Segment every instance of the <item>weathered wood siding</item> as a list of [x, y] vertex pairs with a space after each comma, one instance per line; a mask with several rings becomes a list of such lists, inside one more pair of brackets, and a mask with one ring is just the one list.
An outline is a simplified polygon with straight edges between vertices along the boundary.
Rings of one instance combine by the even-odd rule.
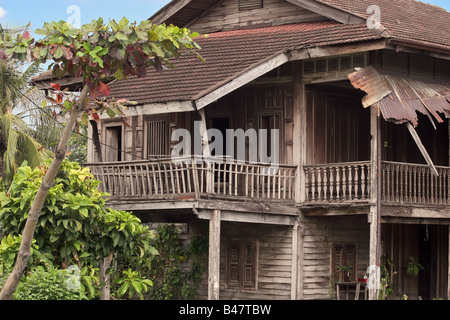
[[366, 214], [359, 217], [336, 216], [334, 217], [308, 217], [303, 221], [304, 233], [303, 264], [303, 297], [305, 300], [320, 299], [330, 299], [329, 281], [333, 272], [330, 268], [331, 262], [331, 251], [333, 244], [342, 244], [355, 243], [357, 250], [356, 258], [357, 260], [357, 271], [356, 276], [361, 277], [365, 272], [368, 266], [369, 256], [369, 227]]
[[[291, 292], [292, 258], [292, 227], [286, 226], [261, 225], [226, 222], [222, 222], [221, 231], [221, 252], [220, 293], [220, 299], [290, 299]], [[256, 289], [250, 289], [244, 290], [228, 288], [226, 282], [226, 261], [227, 245], [230, 240], [253, 241], [257, 241], [257, 258]]]
[[218, 5], [213, 7], [202, 16], [189, 25], [189, 29], [202, 33], [209, 33], [217, 31], [222, 31], [236, 29], [253, 26], [264, 26], [285, 24], [324, 20], [324, 17], [283, 0], [264, 0], [263, 8], [239, 11], [239, 0], [229, 0], [225, 1], [221, 1]]
[[[289, 164], [293, 164], [293, 97], [292, 82], [269, 84], [259, 84], [246, 86], [228, 95], [207, 107], [205, 112], [208, 122], [208, 127], [211, 127], [213, 118], [229, 117], [230, 121], [230, 129], [242, 129], [245, 131], [249, 129], [265, 129], [261, 123], [262, 117], [275, 117], [279, 131], [279, 141], [280, 163]], [[237, 154], [237, 149], [234, 153]]]

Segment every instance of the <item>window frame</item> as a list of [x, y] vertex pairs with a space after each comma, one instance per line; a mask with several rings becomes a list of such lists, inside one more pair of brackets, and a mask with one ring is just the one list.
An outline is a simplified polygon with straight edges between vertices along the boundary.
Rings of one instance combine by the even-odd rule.
[[[227, 245], [226, 268], [226, 285], [228, 289], [250, 290], [253, 291], [258, 289], [258, 271], [259, 249], [259, 245], [258, 241], [242, 240], [230, 240]], [[246, 251], [248, 247], [252, 248], [251, 264], [247, 263]], [[233, 249], [238, 247], [238, 259], [237, 263], [233, 263]], [[250, 275], [251, 281], [249, 282], [245, 276], [247, 271], [250, 271]], [[234, 269], [236, 269], [236, 278], [235, 280], [232, 274]], [[236, 264], [236, 267], [232, 266]]]

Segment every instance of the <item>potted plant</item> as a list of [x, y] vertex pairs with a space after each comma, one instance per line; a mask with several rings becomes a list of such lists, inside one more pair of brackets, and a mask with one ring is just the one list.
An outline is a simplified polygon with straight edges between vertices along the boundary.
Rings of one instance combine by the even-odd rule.
[[350, 262], [348, 262], [347, 265], [342, 265], [336, 266], [336, 271], [338, 271], [340, 273], [339, 280], [343, 282], [347, 282], [351, 280], [352, 278], [352, 268]]
[[418, 261], [417, 262], [413, 256], [410, 256], [409, 261], [405, 266], [404, 268], [405, 268], [407, 275], [415, 277], [418, 276], [420, 270], [423, 270], [424, 268]]

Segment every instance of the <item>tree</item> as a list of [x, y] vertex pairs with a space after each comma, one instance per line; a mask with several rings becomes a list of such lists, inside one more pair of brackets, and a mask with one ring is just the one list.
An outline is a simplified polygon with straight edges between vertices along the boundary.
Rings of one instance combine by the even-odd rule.
[[[144, 226], [139, 219], [130, 212], [113, 210], [106, 207], [106, 194], [98, 190], [99, 183], [90, 172], [88, 168], [83, 168], [77, 163], [65, 159], [56, 177], [43, 206], [39, 223], [36, 227], [33, 243], [33, 255], [26, 268], [32, 273], [44, 263], [47, 269], [65, 269], [69, 266], [75, 266], [85, 274], [91, 274], [90, 270], [97, 269], [99, 262], [105, 258], [114, 257], [131, 268], [136, 269], [145, 261], [159, 252], [152, 246], [153, 233]], [[7, 192], [0, 192], [0, 233], [6, 234], [0, 245], [0, 270], [2, 264], [10, 268], [16, 258], [17, 243], [27, 219], [28, 213], [34, 197], [51, 162], [49, 158], [42, 166], [35, 168], [25, 165], [19, 168]], [[83, 284], [87, 290], [82, 290], [82, 295], [91, 298], [95, 297], [94, 289], [96, 285], [90, 280], [95, 280], [99, 277], [89, 279], [83, 278]], [[149, 284], [148, 278], [140, 281]]]
[[[28, 66], [23, 72], [19, 71], [21, 65], [16, 61], [12, 59], [8, 60], [0, 60], [0, 177], [8, 183], [16, 171], [23, 161], [27, 160], [30, 165], [35, 166], [39, 165], [43, 160], [51, 156], [51, 152], [44, 148], [37, 140], [33, 138], [33, 133], [21, 116], [16, 111], [21, 104], [23, 93], [31, 90], [28, 84], [29, 79], [40, 70], [36, 62]], [[14, 33], [26, 30], [26, 27], [12, 30], [5, 30], [0, 24], [0, 39], [5, 39], [7, 32]], [[0, 58], [5, 56], [0, 53]]]
[[14, 37], [6, 35], [5, 39], [0, 41], [1, 56], [29, 62], [45, 63], [52, 60], [49, 67], [56, 77], [70, 76], [83, 78], [83, 87], [76, 100], [70, 100], [62, 89], [55, 84], [53, 103], [61, 108], [62, 112], [70, 114], [53, 159], [34, 198], [22, 235], [22, 241], [14, 268], [0, 293], [0, 299], [10, 299], [25, 270], [30, 253], [34, 233], [43, 205], [57, 173], [66, 155], [68, 141], [72, 131], [77, 124], [77, 118], [81, 115], [82, 122], [86, 124], [90, 116], [94, 121], [99, 119], [98, 113], [107, 112], [109, 116], [123, 115], [124, 100], [106, 99], [110, 94], [106, 79], [123, 79], [132, 75], [140, 77], [146, 74], [147, 68], [153, 67], [160, 71], [163, 64], [173, 68], [171, 59], [175, 59], [185, 52], [191, 52], [200, 57], [196, 50], [201, 48], [192, 39], [199, 35], [187, 29], [174, 26], [154, 25], [146, 19], [139, 24], [130, 22], [125, 17], [118, 22], [112, 20], [106, 25], [101, 17], [76, 30], [64, 21], [45, 23], [43, 29], [38, 29], [34, 32], [44, 37], [39, 40], [32, 38], [27, 31]]

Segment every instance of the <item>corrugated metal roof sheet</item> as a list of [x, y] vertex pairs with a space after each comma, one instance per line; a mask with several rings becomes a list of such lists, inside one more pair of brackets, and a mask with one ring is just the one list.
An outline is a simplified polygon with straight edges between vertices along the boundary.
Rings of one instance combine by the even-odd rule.
[[372, 105], [378, 106], [385, 120], [398, 123], [411, 122], [414, 126], [418, 126], [418, 112], [429, 116], [430, 120], [434, 119], [439, 122], [443, 122], [442, 114], [446, 114], [450, 115], [450, 85], [435, 82], [431, 80], [427, 82], [399, 77], [390, 75], [382, 75], [375, 70], [372, 66], [368, 66], [349, 75], [350, 81], [354, 87], [362, 90], [369, 94], [362, 100], [365, 107]]

